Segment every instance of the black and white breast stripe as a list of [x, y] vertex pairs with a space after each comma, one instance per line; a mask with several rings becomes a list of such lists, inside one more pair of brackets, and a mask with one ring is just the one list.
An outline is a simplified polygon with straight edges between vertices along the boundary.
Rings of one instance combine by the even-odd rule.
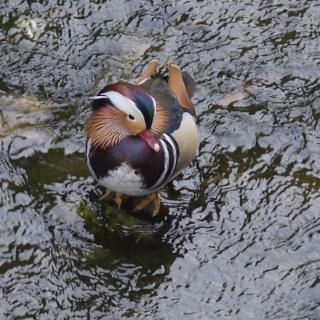
[[176, 168], [179, 156], [179, 148], [175, 140], [171, 136], [167, 134], [163, 134], [163, 138], [160, 141], [164, 155], [164, 168], [163, 172], [159, 178], [154, 184], [154, 185], [150, 188], [155, 190], [172, 179], [172, 175], [174, 172]]
[[94, 178], [98, 180], [98, 178], [95, 173], [92, 167], [90, 159], [91, 159], [91, 152], [92, 150], [91, 139], [88, 139], [86, 143], [86, 157], [87, 165], [91, 173], [94, 177]]

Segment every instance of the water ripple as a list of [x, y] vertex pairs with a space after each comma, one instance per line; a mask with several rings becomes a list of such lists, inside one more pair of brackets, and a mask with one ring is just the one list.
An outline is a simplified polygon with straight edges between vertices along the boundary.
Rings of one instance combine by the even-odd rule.
[[[0, 117], [0, 273], [1, 314], [3, 318], [89, 319], [213, 319], [319, 319], [319, 298], [320, 257], [318, 248], [320, 229], [318, 210], [320, 204], [319, 81], [319, 1], [224, 1], [82, 1], [65, 1], [58, 2], [5, 2], [0, 5]], [[98, 200], [103, 191], [90, 175], [85, 163], [84, 124], [89, 112], [87, 97], [98, 91], [108, 82], [123, 80], [134, 82], [151, 58], [159, 58], [161, 63], [159, 74], [165, 73], [167, 60], [172, 60], [194, 76], [199, 86], [194, 98], [198, 116], [199, 150], [192, 164], [163, 190], [160, 215], [153, 219], [130, 212], [126, 204], [120, 209], [111, 202], [103, 203]], [[245, 98], [222, 107], [218, 99], [239, 89], [246, 90]], [[26, 103], [27, 96], [39, 96], [31, 103]]]

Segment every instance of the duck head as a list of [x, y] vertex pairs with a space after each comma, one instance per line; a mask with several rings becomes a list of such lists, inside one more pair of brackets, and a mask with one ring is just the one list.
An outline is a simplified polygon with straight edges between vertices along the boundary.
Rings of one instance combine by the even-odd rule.
[[153, 133], [151, 128], [156, 112], [156, 103], [154, 99], [143, 90], [139, 86], [127, 83], [115, 83], [107, 86], [99, 92], [97, 96], [92, 97], [93, 101], [92, 106], [93, 111], [87, 122], [86, 129], [87, 136], [91, 141], [92, 145], [104, 149], [117, 143], [131, 135], [135, 136], [139, 135], [151, 148], [157, 152], [160, 150], [160, 146]]

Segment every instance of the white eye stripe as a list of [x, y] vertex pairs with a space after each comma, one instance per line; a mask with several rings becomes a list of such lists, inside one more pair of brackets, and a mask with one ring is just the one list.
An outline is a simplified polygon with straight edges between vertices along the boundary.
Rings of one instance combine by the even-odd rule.
[[127, 116], [131, 115], [136, 119], [143, 119], [144, 123], [145, 122], [144, 117], [142, 113], [137, 107], [135, 103], [130, 99], [126, 97], [120, 93], [116, 91], [108, 91], [95, 96], [91, 98], [94, 99], [109, 99], [114, 106], [118, 109], [122, 111], [127, 114]]
[[89, 98], [95, 100], [102, 99], [106, 99], [106, 97], [101, 95], [97, 96], [94, 96]]
[[93, 100], [100, 99], [104, 99], [108, 98], [108, 96], [107, 92], [103, 92], [105, 93], [100, 93], [102, 94], [95, 96], [89, 98], [91, 99], [95, 99]]

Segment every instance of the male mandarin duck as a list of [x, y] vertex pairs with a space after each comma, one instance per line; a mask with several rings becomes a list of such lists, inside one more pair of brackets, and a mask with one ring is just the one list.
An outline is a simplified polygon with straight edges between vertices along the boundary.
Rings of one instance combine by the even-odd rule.
[[121, 206], [121, 194], [132, 196], [147, 196], [134, 210], [140, 210], [156, 198], [156, 204], [153, 215], [158, 213], [160, 205], [160, 188], [177, 176], [192, 160], [196, 152], [198, 136], [195, 120], [196, 114], [190, 99], [195, 89], [195, 83], [187, 73], [181, 73], [179, 67], [169, 64], [169, 74], [168, 83], [162, 79], [150, 79], [158, 64], [158, 60], [152, 60], [136, 84], [120, 82], [108, 85], [92, 98], [92, 112], [88, 119], [86, 126], [87, 144], [86, 156], [89, 169], [98, 182], [107, 189], [107, 194], [112, 191], [116, 192], [115, 201]]

